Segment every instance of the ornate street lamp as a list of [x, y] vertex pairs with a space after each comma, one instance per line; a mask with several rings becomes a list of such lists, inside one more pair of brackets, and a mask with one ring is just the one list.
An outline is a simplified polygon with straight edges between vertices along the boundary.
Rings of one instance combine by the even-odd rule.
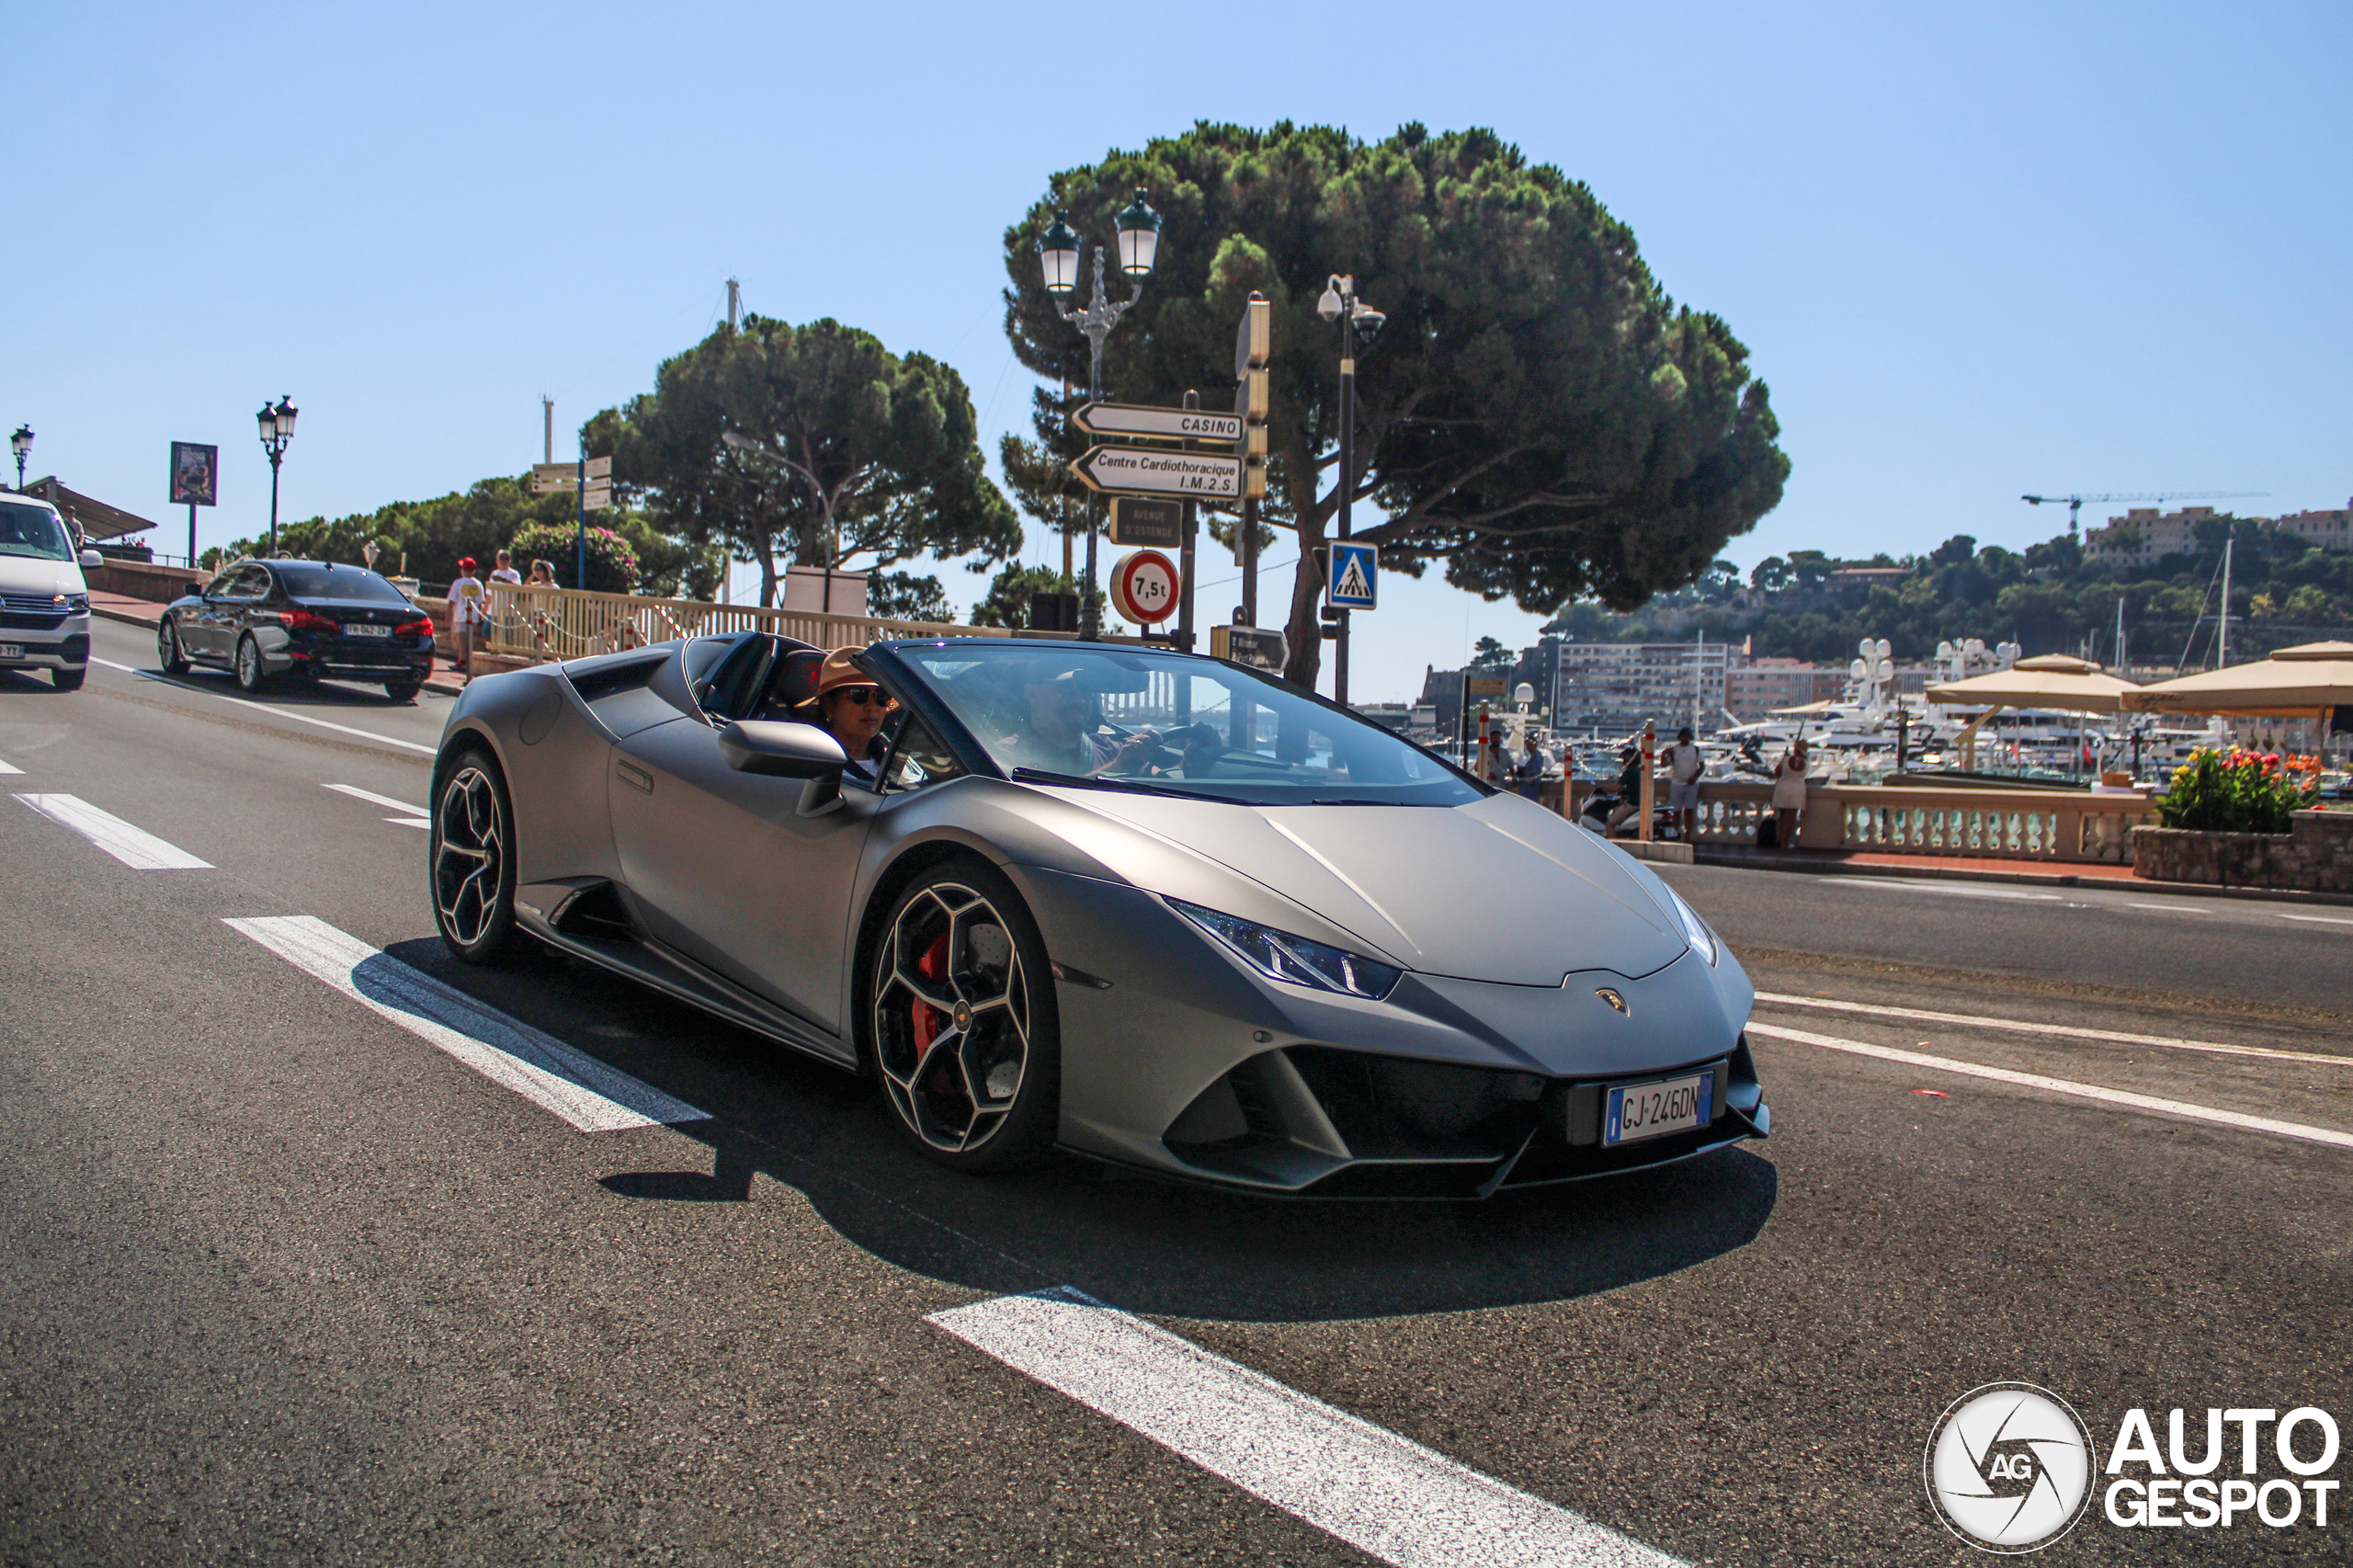
[[28, 425], [21, 425], [10, 438], [17, 466], [18, 481], [17, 490], [22, 491], [27, 462], [36, 436]]
[[[1339, 389], [1339, 456], [1335, 539], [1345, 541], [1351, 537], [1353, 492], [1355, 477], [1354, 445], [1356, 354], [1359, 341], [1369, 347], [1385, 323], [1385, 314], [1357, 300], [1352, 275], [1332, 275], [1316, 309], [1324, 321], [1339, 324], [1342, 336]], [[1333, 619], [1335, 700], [1343, 706], [1347, 704], [1350, 614], [1346, 608], [1328, 610]]]
[[[1154, 268], [1162, 217], [1147, 204], [1144, 190], [1137, 189], [1133, 201], [1114, 218], [1121, 269], [1131, 279], [1131, 297], [1123, 302], [1105, 297], [1105, 251], [1098, 244], [1093, 260], [1092, 298], [1084, 311], [1057, 308], [1063, 320], [1080, 329], [1090, 343], [1089, 403], [1101, 401], [1101, 364], [1104, 342], [1121, 316], [1141, 300], [1142, 281]], [[1075, 291], [1082, 241], [1059, 212], [1038, 242], [1045, 288], [1056, 301]], [[1089, 495], [1081, 637], [1092, 641], [1099, 631], [1099, 605], [1097, 593], [1098, 496]]]
[[275, 407], [266, 402], [256, 416], [260, 440], [272, 470], [268, 552], [273, 557], [277, 555], [278, 532], [278, 474], [283, 454], [293, 435], [299, 412], [286, 396]]

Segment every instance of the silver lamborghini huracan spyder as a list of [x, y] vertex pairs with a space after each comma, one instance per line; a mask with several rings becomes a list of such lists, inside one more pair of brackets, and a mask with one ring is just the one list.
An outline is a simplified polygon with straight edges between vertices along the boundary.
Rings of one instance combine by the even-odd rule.
[[430, 878], [440, 934], [460, 960], [492, 962], [533, 938], [875, 1081], [894, 1123], [937, 1161], [969, 1171], [1003, 1167], [1053, 1147], [1172, 1176], [1286, 1195], [1467, 1197], [1655, 1165], [1767, 1134], [1770, 1119], [1744, 1036], [1754, 988], [1707, 925], [1645, 867], [1537, 803], [1493, 789], [1345, 710], [1233, 664], [1128, 645], [982, 639], [875, 643], [854, 661], [892, 703], [872, 758], [853, 766], [832, 731], [812, 722], [820, 652], [765, 632], [704, 637], [480, 679], [454, 707], [433, 772]]

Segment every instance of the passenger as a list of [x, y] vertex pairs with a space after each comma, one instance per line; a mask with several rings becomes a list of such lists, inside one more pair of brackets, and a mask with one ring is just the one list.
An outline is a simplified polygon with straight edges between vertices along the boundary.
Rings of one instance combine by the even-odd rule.
[[825, 657], [816, 683], [815, 722], [835, 737], [849, 760], [845, 775], [872, 786], [878, 784], [887, 747], [879, 732], [895, 703], [872, 678], [850, 662], [858, 649], [844, 647], [832, 650]]

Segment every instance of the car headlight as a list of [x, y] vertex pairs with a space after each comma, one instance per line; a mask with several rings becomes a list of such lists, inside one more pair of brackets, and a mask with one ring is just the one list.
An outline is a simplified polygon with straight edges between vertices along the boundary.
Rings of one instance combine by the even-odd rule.
[[1720, 949], [1717, 937], [1690, 906], [1670, 887], [1661, 881], [1660, 886], [1665, 891], [1670, 904], [1680, 923], [1684, 934], [1692, 949], [1700, 953], [1711, 966], [1719, 961]]
[[87, 613], [89, 607], [89, 601], [87, 594], [66, 595], [68, 615], [76, 615]]
[[1402, 977], [1403, 970], [1353, 953], [1249, 921], [1170, 898], [1166, 902], [1176, 911], [1229, 947], [1259, 972], [1271, 980], [1375, 1000], [1385, 997]]

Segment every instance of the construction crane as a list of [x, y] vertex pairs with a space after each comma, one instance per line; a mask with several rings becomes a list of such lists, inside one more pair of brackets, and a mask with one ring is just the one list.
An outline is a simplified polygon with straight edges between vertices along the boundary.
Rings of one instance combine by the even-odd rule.
[[2202, 500], [2251, 498], [2269, 495], [2268, 492], [2211, 493], [2177, 493], [2049, 495], [2025, 494], [2021, 498], [2029, 504], [2066, 504], [2069, 507], [2069, 533], [2071, 537], [2078, 536], [2078, 517], [2081, 506], [2087, 502], [2101, 503], [2165, 502], [2168, 500]]

